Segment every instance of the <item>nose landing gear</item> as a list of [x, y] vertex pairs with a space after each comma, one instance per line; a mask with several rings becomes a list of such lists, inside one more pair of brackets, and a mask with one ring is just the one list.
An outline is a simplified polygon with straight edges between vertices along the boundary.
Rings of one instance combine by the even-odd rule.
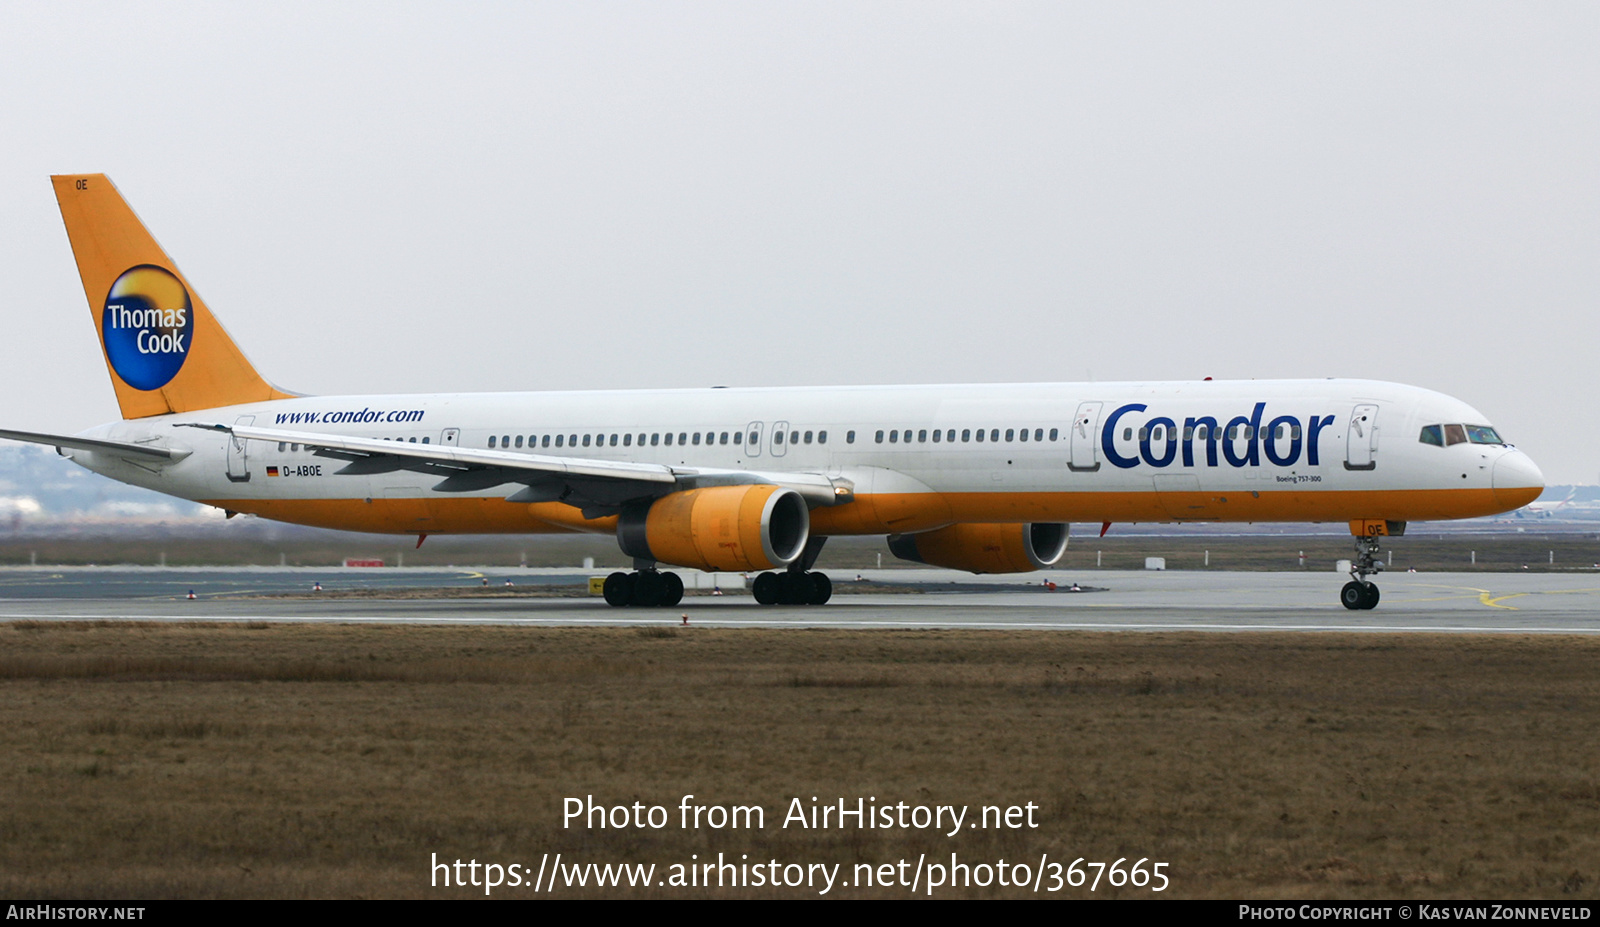
[[1368, 579], [1384, 569], [1385, 564], [1380, 558], [1380, 539], [1384, 536], [1398, 536], [1404, 534], [1405, 522], [1359, 520], [1349, 523], [1355, 538], [1356, 555], [1351, 562], [1350, 576], [1353, 580], [1342, 587], [1340, 595], [1341, 605], [1350, 610], [1368, 610], [1376, 607], [1380, 598], [1379, 588]]

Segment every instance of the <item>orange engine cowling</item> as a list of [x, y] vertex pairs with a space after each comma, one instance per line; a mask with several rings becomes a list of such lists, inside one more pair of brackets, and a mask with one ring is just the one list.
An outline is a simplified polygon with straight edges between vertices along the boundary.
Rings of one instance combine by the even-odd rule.
[[975, 573], [1010, 573], [1027, 572], [1056, 565], [1067, 548], [1069, 526], [1063, 522], [1034, 524], [959, 524], [916, 535], [892, 535], [887, 540], [893, 554], [901, 559]]
[[800, 556], [809, 538], [809, 509], [803, 497], [793, 490], [769, 485], [740, 485], [702, 488], [674, 493], [648, 503], [625, 508], [618, 522], [618, 541], [624, 553], [632, 557], [705, 570], [744, 571], [782, 568]]

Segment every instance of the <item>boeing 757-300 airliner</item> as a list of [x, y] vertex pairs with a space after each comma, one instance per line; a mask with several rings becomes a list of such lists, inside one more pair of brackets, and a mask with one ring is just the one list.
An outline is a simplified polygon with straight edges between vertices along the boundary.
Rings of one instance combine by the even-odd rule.
[[1472, 406], [1418, 387], [1364, 380], [1133, 382], [331, 396], [304, 396], [281, 390], [261, 377], [103, 174], [54, 176], [54, 187], [124, 419], [71, 436], [0, 430], [0, 437], [47, 444], [86, 468], [122, 481], [239, 513], [327, 528], [403, 534], [588, 532], [614, 535], [635, 569], [608, 576], [603, 592], [611, 605], [672, 605], [682, 594], [681, 579], [657, 565], [758, 573], [752, 591], [762, 604], [822, 604], [832, 593], [828, 576], [813, 569], [826, 537], [883, 534], [900, 558], [978, 573], [1024, 572], [1051, 566], [1064, 555], [1070, 522], [1348, 522], [1357, 548], [1340, 601], [1353, 610], [1377, 605], [1380, 538], [1400, 534], [1409, 521], [1474, 517], [1514, 510], [1540, 495], [1543, 474]]

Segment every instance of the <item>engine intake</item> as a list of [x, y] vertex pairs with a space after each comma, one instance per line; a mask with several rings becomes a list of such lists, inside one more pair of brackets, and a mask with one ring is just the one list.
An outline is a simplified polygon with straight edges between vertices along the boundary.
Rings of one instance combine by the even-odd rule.
[[650, 502], [626, 507], [618, 521], [618, 541], [624, 553], [632, 557], [704, 570], [749, 571], [782, 568], [801, 556], [809, 536], [809, 509], [803, 497], [795, 490], [769, 485], [716, 486], [678, 492]]
[[959, 524], [916, 535], [892, 535], [887, 539], [891, 552], [900, 559], [975, 573], [1020, 573], [1053, 566], [1061, 559], [1067, 547], [1069, 526], [1063, 522], [1034, 524]]

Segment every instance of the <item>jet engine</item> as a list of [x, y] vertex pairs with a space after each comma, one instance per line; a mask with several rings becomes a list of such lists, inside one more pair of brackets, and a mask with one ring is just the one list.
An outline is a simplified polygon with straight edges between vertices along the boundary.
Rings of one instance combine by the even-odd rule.
[[809, 509], [803, 497], [795, 490], [769, 485], [740, 485], [702, 488], [673, 493], [650, 502], [625, 507], [617, 525], [618, 541], [624, 553], [633, 557], [710, 571], [755, 571], [785, 567], [801, 555], [809, 538]]
[[1067, 546], [1069, 525], [1062, 523], [1041, 523], [1037, 524], [959, 524], [928, 532], [911, 535], [892, 535], [887, 539], [891, 552], [900, 559], [975, 573], [1020, 573], [1053, 566], [1060, 560]]

